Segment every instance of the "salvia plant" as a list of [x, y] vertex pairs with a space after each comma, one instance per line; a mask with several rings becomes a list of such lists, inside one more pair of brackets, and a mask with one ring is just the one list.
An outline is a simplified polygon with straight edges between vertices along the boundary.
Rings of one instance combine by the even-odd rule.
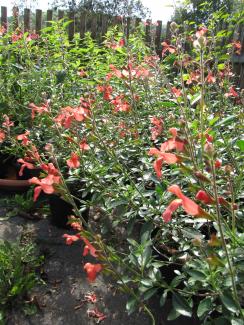
[[[242, 158], [244, 142], [241, 138], [243, 119], [243, 93], [238, 89], [230, 61], [230, 53], [241, 54], [241, 43], [233, 42], [224, 48], [218, 45], [220, 36], [215, 33], [216, 21], [214, 16], [208, 26], [200, 26], [193, 31], [189, 28], [171, 24], [172, 41], [163, 41], [160, 56], [145, 44], [140, 26], [128, 40], [117, 26], [109, 30], [101, 45], [95, 42], [88, 32], [82, 41], [78, 36], [70, 43], [65, 32], [66, 23], [61, 21], [43, 30], [41, 36], [16, 31], [2, 35], [0, 42], [1, 99], [2, 127], [0, 131], [1, 151], [17, 155], [20, 166], [20, 175], [27, 169], [41, 169], [40, 175], [29, 179], [34, 188], [34, 202], [41, 193], [59, 195], [73, 206], [73, 214], [69, 223], [76, 232], [72, 235], [64, 234], [67, 245], [79, 240], [84, 243], [83, 255], [91, 255], [95, 261], [85, 263], [84, 267], [89, 281], [94, 281], [101, 272], [112, 275], [119, 285], [128, 295], [127, 309], [130, 313], [141, 307], [149, 314], [154, 325], [156, 320], [146, 304], [151, 297], [157, 296], [163, 311], [165, 301], [171, 301], [172, 307], [167, 319], [172, 320], [181, 315], [198, 319], [204, 324], [223, 322], [234, 325], [243, 323], [243, 269]], [[97, 221], [94, 227], [82, 212], [89, 206], [93, 207]]]

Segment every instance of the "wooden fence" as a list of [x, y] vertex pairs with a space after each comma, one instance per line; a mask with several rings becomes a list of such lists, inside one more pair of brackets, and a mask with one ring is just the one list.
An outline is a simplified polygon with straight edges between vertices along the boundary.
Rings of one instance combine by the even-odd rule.
[[[22, 27], [24, 31], [35, 30], [36, 33], [41, 33], [41, 28], [50, 26], [50, 21], [58, 20], [64, 18], [71, 21], [68, 27], [68, 35], [70, 40], [72, 40], [76, 32], [80, 33], [80, 38], [84, 37], [85, 32], [90, 31], [93, 38], [98, 39], [105, 34], [110, 26], [119, 25], [123, 24], [126, 36], [129, 37], [129, 35], [141, 22], [141, 18], [132, 18], [128, 17], [122, 20], [120, 17], [115, 17], [103, 14], [100, 14], [85, 12], [78, 13], [71, 11], [66, 12], [62, 10], [54, 11], [48, 9], [46, 13], [39, 9], [36, 9], [34, 19], [30, 9], [24, 9], [24, 13], [20, 17], [18, 7], [13, 7], [11, 28], [15, 29], [18, 27]], [[147, 43], [154, 43], [156, 50], [160, 49], [162, 40], [162, 21], [158, 20], [154, 25], [149, 18], [145, 23], [145, 39]], [[8, 23], [8, 15], [6, 7], [1, 7], [1, 25], [7, 29], [9, 28]], [[34, 20], [34, 24], [30, 25], [32, 20]], [[168, 34], [169, 32], [169, 24], [167, 24], [168, 28]]]
[[[50, 26], [50, 21], [58, 20], [64, 18], [72, 22], [68, 25], [68, 36], [71, 41], [77, 31], [83, 39], [85, 32], [90, 31], [91, 35], [94, 39], [101, 39], [110, 26], [119, 25], [123, 24], [125, 34], [128, 39], [130, 33], [134, 31], [136, 27], [140, 24], [141, 19], [137, 18], [125, 18], [122, 20], [118, 17], [114, 17], [107, 15], [84, 12], [78, 13], [71, 11], [66, 12], [62, 10], [54, 11], [48, 9], [46, 13], [39, 9], [36, 9], [34, 16], [31, 12], [30, 9], [26, 8], [22, 16], [20, 16], [18, 7], [13, 7], [11, 27], [13, 30], [19, 27], [26, 31], [35, 30], [36, 33], [40, 34], [42, 28]], [[233, 39], [233, 40], [240, 41], [242, 46], [240, 55], [232, 54], [232, 61], [235, 73], [240, 77], [238, 82], [241, 89], [244, 89], [244, 25], [240, 24], [233, 30], [227, 38], [223, 36], [222, 41], [222, 46]], [[146, 43], [154, 46], [159, 55], [161, 51], [162, 33], [162, 22], [160, 19], [153, 25], [151, 20], [147, 19], [145, 23], [145, 39]], [[8, 30], [8, 17], [7, 8], [2, 6], [1, 9], [1, 25]], [[164, 34], [164, 38], [170, 40], [170, 22], [168, 22]], [[228, 27], [224, 21], [219, 24], [218, 30], [224, 30]]]

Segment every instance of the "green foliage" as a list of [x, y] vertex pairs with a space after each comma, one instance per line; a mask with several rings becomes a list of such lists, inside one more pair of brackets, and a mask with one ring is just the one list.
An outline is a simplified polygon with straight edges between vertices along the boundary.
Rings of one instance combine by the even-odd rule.
[[5, 312], [12, 308], [17, 308], [17, 306], [24, 307], [25, 301], [27, 297], [28, 292], [38, 284], [39, 280], [36, 271], [37, 267], [40, 266], [42, 259], [36, 255], [35, 247], [31, 245], [20, 246], [6, 241], [0, 243], [0, 311], [3, 318]]

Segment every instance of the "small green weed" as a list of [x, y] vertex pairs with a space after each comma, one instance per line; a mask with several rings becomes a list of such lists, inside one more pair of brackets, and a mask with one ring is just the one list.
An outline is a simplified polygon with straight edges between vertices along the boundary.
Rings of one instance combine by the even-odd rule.
[[4, 242], [0, 242], [0, 324], [4, 324], [5, 313], [13, 307], [19, 306], [21, 308], [24, 306], [23, 302], [26, 298], [29, 291], [40, 282], [40, 281], [36, 272], [37, 268], [41, 265], [43, 258], [37, 256], [34, 245], [29, 244], [22, 247], [17, 244], [10, 243], [6, 241]]

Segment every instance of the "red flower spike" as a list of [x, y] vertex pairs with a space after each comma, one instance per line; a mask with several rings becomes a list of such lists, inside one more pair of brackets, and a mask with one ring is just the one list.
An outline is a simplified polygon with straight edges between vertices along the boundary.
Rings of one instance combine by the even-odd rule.
[[199, 190], [197, 194], [196, 195], [196, 199], [199, 200], [208, 205], [209, 204], [214, 204], [215, 202], [213, 198], [214, 197], [212, 197], [203, 190]]
[[96, 280], [97, 274], [98, 273], [102, 270], [102, 266], [101, 264], [97, 264], [87, 263], [84, 265], [84, 269], [87, 273], [87, 277], [89, 282], [94, 282]]
[[172, 201], [166, 209], [162, 215], [164, 222], [168, 223], [169, 222], [172, 220], [172, 214], [175, 212], [178, 207], [182, 205], [182, 200], [180, 199], [176, 199]]

